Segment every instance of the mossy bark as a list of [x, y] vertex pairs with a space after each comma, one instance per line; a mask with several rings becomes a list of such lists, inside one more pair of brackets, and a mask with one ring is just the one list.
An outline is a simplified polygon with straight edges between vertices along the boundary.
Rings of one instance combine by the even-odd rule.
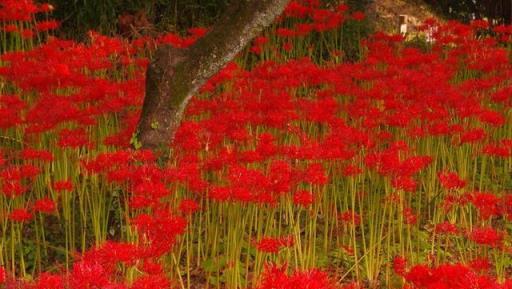
[[193, 46], [183, 50], [173, 48], [169, 46], [163, 46], [158, 49], [154, 59], [147, 71], [146, 92], [141, 116], [134, 140], [140, 147], [166, 153], [176, 130], [180, 123], [185, 109], [190, 99], [204, 83], [230, 61], [262, 30], [269, 25], [281, 14], [289, 0], [236, 0], [227, 10], [218, 22], [207, 35], [197, 41]]

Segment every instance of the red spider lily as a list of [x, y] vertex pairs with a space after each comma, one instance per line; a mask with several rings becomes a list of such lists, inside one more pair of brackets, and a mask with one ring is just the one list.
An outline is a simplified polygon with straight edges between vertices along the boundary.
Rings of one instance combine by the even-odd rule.
[[169, 280], [165, 275], [166, 274], [159, 274], [157, 275], [152, 275], [144, 276], [137, 278], [130, 288], [133, 289], [154, 289], [167, 288], [171, 288], [171, 284]]
[[22, 29], [20, 33], [22, 37], [22, 38], [26, 39], [30, 39], [34, 38], [35, 34], [36, 35], [35, 31], [34, 31], [31, 29], [23, 29], [23, 31]]
[[17, 26], [13, 24], [8, 24], [10, 25], [6, 25], [1, 29], [5, 32], [10, 33], [14, 33], [19, 32], [19, 31]]
[[433, 281], [432, 274], [429, 269], [426, 266], [422, 265], [416, 265], [410, 269], [404, 277], [410, 282], [414, 284], [416, 287], [421, 288], [426, 288], [428, 283], [434, 282]]
[[48, 3], [43, 3], [38, 6], [38, 11], [40, 12], [47, 13], [52, 11], [56, 8], [54, 6]]
[[37, 150], [28, 148], [21, 150], [21, 158], [25, 160], [39, 160], [49, 162], [53, 161], [54, 157], [53, 157], [52, 153], [46, 150]]
[[487, 20], [479, 19], [478, 20], [474, 20], [470, 22], [470, 26], [475, 29], [488, 29], [489, 27], [489, 22]]
[[230, 198], [231, 200], [231, 192], [230, 188], [224, 187], [211, 187], [208, 194], [209, 198], [211, 198], [212, 200], [221, 201], [219, 202], [228, 201]]
[[157, 200], [166, 196], [170, 195], [170, 191], [169, 191], [164, 183], [156, 181], [144, 180], [140, 182], [135, 184], [132, 190], [133, 194], [136, 196], [140, 196], [145, 195], [155, 200]]
[[504, 125], [506, 121], [505, 117], [498, 112], [497, 112], [489, 110], [481, 112], [480, 117], [480, 121], [487, 123], [493, 126], [498, 127]]
[[283, 14], [282, 19], [288, 18], [311, 19], [313, 22], [295, 24], [293, 29], [283, 28], [279, 28], [275, 31], [277, 35], [283, 37], [291, 37], [304, 36], [314, 31], [321, 32], [338, 28], [344, 21], [344, 15], [347, 10], [344, 5], [340, 5], [339, 8], [334, 10], [324, 9], [320, 7], [319, 3], [300, 3], [303, 1], [291, 1], [288, 5]]
[[404, 276], [407, 270], [407, 261], [404, 257], [398, 256], [397, 256], [393, 258], [393, 269], [395, 273], [401, 276]]
[[351, 210], [347, 211], [346, 211], [339, 214], [338, 217], [341, 221], [345, 222], [351, 225], [359, 226], [361, 223], [361, 216], [357, 213]]
[[73, 288], [85, 289], [88, 288], [103, 288], [111, 286], [110, 277], [110, 270], [98, 262], [88, 261], [83, 261], [81, 262], [76, 262], [73, 266], [71, 273], [71, 277], [70, 284], [72, 284]]
[[153, 275], [162, 274], [164, 269], [163, 269], [162, 265], [155, 262], [153, 261], [155, 260], [148, 259], [147, 261], [146, 259], [142, 265], [141, 270], [146, 273], [149, 274]]
[[391, 183], [394, 189], [403, 190], [407, 192], [412, 192], [416, 191], [417, 187], [417, 181], [412, 178], [413, 177], [405, 176], [397, 176], [392, 179]]
[[472, 269], [477, 272], [486, 272], [490, 270], [493, 264], [492, 263], [489, 259], [484, 257], [480, 257], [473, 260], [471, 260], [470, 264], [469, 264]]
[[317, 269], [313, 269], [308, 271], [297, 271], [290, 275], [286, 275], [286, 266], [278, 267], [275, 265], [266, 265], [261, 282], [257, 289], [289, 289], [293, 288], [300, 289], [335, 289], [339, 287], [332, 281], [328, 277], [326, 273]]
[[22, 123], [22, 111], [26, 108], [27, 104], [23, 100], [18, 97], [20, 96], [12, 95], [0, 95], [0, 114], [1, 118], [0, 123], [0, 128], [7, 128], [12, 127], [18, 125]]
[[351, 16], [353, 20], [358, 21], [363, 21], [366, 17], [364, 13], [365, 12], [357, 11], [355, 12], [354, 12]]
[[305, 17], [309, 14], [312, 8], [312, 7], [305, 5], [299, 1], [290, 1], [286, 7], [283, 13], [286, 17], [304, 18]]
[[131, 179], [134, 175], [134, 171], [130, 168], [127, 166], [121, 166], [117, 168], [112, 170], [107, 173], [107, 178], [109, 182], [114, 183], [116, 182], [121, 183], [125, 182]]
[[188, 30], [190, 36], [186, 37], [182, 37], [174, 33], [168, 33], [158, 38], [156, 42], [160, 44], [169, 44], [177, 48], [186, 48], [190, 46], [195, 43], [198, 39], [202, 37], [209, 31], [205, 28], [199, 27], [195, 27], [197, 28], [192, 28]]
[[65, 180], [61, 181], [57, 181], [52, 184], [52, 188], [56, 191], [60, 192], [65, 191], [69, 191], [67, 192], [73, 191], [73, 183], [70, 181]]
[[113, 269], [112, 266], [118, 263], [122, 263], [128, 265], [134, 265], [141, 257], [144, 253], [143, 249], [135, 244], [119, 242], [107, 241], [105, 243], [98, 247], [90, 249], [84, 254], [80, 258], [81, 261], [85, 263], [99, 263], [103, 264], [105, 268]]
[[457, 235], [459, 232], [459, 230], [456, 225], [453, 224], [447, 221], [435, 225], [434, 231], [436, 234], [447, 235]]
[[464, 132], [460, 137], [460, 144], [471, 143], [479, 142], [480, 141], [484, 139], [487, 135], [487, 134], [483, 128], [477, 128]]
[[41, 170], [40, 168], [30, 164], [26, 164], [19, 167], [19, 170], [21, 178], [33, 179], [37, 177], [37, 176], [41, 174]]
[[81, 128], [75, 129], [64, 129], [59, 132], [59, 136], [58, 145], [63, 148], [77, 148], [91, 145], [90, 141], [85, 129]]
[[3, 266], [0, 266], [0, 284], [3, 284], [6, 280], [6, 274], [5, 270]]
[[480, 228], [474, 228], [469, 234], [469, 239], [476, 243], [480, 245], [486, 245], [492, 247], [501, 247], [504, 237], [504, 233], [490, 227], [482, 227]]
[[[269, 189], [277, 193], [285, 193], [290, 191], [293, 185], [293, 180], [292, 169], [289, 163], [281, 161], [273, 161], [270, 166], [268, 175]], [[265, 186], [265, 179], [259, 182], [260, 186]]]
[[179, 205], [179, 209], [183, 214], [188, 215], [192, 214], [199, 210], [200, 208], [199, 204], [193, 200], [189, 199], [185, 199], [184, 201], [183, 199]]
[[473, 192], [471, 196], [470, 202], [477, 208], [481, 218], [483, 219], [487, 219], [491, 218], [500, 214], [499, 207], [499, 198], [492, 193], [478, 192]]
[[348, 165], [344, 167], [342, 173], [345, 176], [353, 176], [358, 175], [364, 172], [363, 171], [361, 168], [360, 168], [354, 165]]
[[416, 288], [496, 288], [500, 288], [497, 281], [485, 275], [479, 275], [470, 268], [460, 264], [443, 264], [437, 267], [429, 268], [424, 265], [417, 265], [412, 267], [404, 276], [407, 282]]
[[413, 211], [411, 208], [405, 208], [402, 213], [402, 216], [403, 214], [405, 224], [412, 225], [417, 223], [417, 216]]
[[169, 213], [168, 210], [159, 209], [153, 212], [153, 215], [143, 214], [139, 215], [132, 220], [132, 224], [137, 228], [139, 234], [146, 236], [148, 240], [148, 246], [147, 257], [157, 257], [167, 252], [173, 247], [177, 236], [183, 234], [187, 224], [186, 220], [180, 217], [174, 216]]
[[500, 201], [499, 206], [501, 214], [503, 214], [506, 218], [508, 221], [512, 220], [512, 195], [508, 195], [508, 194], [504, 196], [503, 196]]
[[264, 237], [259, 240], [260, 241], [255, 242], [255, 246], [257, 250], [262, 252], [275, 254], [279, 252], [280, 250], [284, 248], [293, 246], [294, 242], [294, 240], [292, 236], [286, 236], [282, 237], [275, 238], [271, 237]]
[[489, 155], [494, 157], [505, 158], [512, 156], [512, 146], [508, 145], [504, 143], [500, 143], [498, 144], [489, 144], [485, 146], [484, 145], [483, 152], [484, 154]]
[[321, 164], [311, 164], [311, 165], [307, 167], [304, 173], [304, 181], [305, 181], [312, 184], [322, 185], [327, 183], [328, 179], [323, 168]]
[[54, 201], [48, 198], [44, 198], [42, 199], [36, 200], [33, 205], [33, 209], [38, 212], [43, 213], [50, 214], [56, 211], [56, 205]]
[[438, 173], [438, 177], [441, 183], [441, 184], [444, 188], [449, 190], [454, 189], [459, 189], [463, 188], [466, 184], [466, 181], [461, 179], [460, 178], [456, 173], [445, 171]]
[[283, 44], [282, 49], [287, 52], [291, 52], [293, 50], [294, 46], [292, 42], [287, 42]]
[[253, 46], [250, 49], [250, 51], [256, 54], [260, 54], [262, 51], [265, 44], [268, 43], [268, 38], [263, 36], [258, 36], [260, 37], [256, 37], [253, 42]]
[[33, 216], [32, 215], [27, 209], [15, 209], [13, 210], [12, 210], [8, 217], [12, 221], [21, 223], [22, 222], [26, 222], [31, 220]]
[[312, 193], [307, 191], [299, 191], [295, 193], [293, 197], [293, 202], [297, 205], [299, 205], [303, 207], [307, 207], [311, 206], [314, 202], [314, 197]]
[[34, 285], [34, 288], [43, 289], [64, 289], [65, 287], [65, 279], [63, 276], [49, 273], [45, 272], [42, 272], [38, 277]]
[[404, 182], [412, 181], [411, 177], [427, 166], [432, 162], [432, 158], [428, 156], [416, 156], [408, 158], [402, 161], [400, 159], [400, 151], [406, 151], [408, 147], [403, 146], [399, 143], [396, 143], [385, 151], [368, 155], [365, 160], [366, 165], [372, 168], [376, 168], [379, 173], [386, 176], [395, 176], [398, 187], [401, 178]]
[[4, 181], [2, 184], [1, 189], [2, 195], [3, 193], [6, 197], [13, 198], [20, 196], [27, 192], [28, 188], [28, 187], [22, 184], [21, 182], [17, 181]]
[[54, 20], [47, 20], [45, 21], [41, 21], [37, 23], [36, 22], [35, 29], [36, 31], [41, 32], [45, 31], [54, 30], [58, 28], [60, 23]]
[[12, 21], [30, 21], [34, 13], [38, 12], [37, 6], [29, 0], [3, 0], [0, 9], [0, 20], [5, 22]]
[[23, 177], [21, 171], [21, 169], [16, 167], [8, 167], [0, 172], [0, 176], [3, 180], [8, 181], [20, 181]]
[[129, 204], [130, 208], [135, 209], [140, 209], [152, 207], [155, 203], [154, 202], [150, 197], [144, 196], [132, 196], [129, 201]]
[[511, 94], [512, 90], [512, 87], [506, 87], [497, 91], [492, 94], [491, 99], [493, 102], [500, 103], [505, 103], [505, 104], [509, 103], [510, 100], [512, 100]]

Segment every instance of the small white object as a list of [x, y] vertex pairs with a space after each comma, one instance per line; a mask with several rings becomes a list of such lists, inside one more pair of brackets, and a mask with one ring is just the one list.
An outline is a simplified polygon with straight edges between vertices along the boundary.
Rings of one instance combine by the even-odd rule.
[[402, 34], [402, 35], [407, 33], [407, 24], [401, 24], [400, 27], [400, 34]]
[[408, 30], [407, 21], [407, 15], [399, 15], [399, 33], [403, 35], [407, 34]]

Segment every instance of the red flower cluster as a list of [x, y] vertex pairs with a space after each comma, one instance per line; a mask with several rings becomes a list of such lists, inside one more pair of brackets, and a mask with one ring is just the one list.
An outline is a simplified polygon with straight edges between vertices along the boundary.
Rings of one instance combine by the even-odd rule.
[[261, 284], [255, 289], [329, 289], [334, 289], [339, 288], [334, 282], [330, 280], [325, 272], [315, 269], [307, 271], [297, 271], [290, 275], [286, 274], [286, 266], [279, 267], [275, 265], [267, 265], [263, 274]]
[[479, 228], [474, 228], [469, 234], [468, 238], [474, 242], [481, 245], [486, 245], [492, 247], [501, 247], [503, 243], [504, 236], [503, 232], [501, 232], [491, 227], [483, 227]]
[[438, 173], [438, 177], [440, 181], [443, 188], [450, 190], [451, 189], [460, 189], [464, 187], [466, 185], [466, 181], [463, 180], [459, 178], [459, 177], [456, 173], [443, 171], [445, 172], [440, 172]]
[[335, 29], [342, 25], [345, 20], [345, 12], [347, 11], [348, 7], [342, 4], [336, 7], [336, 9], [332, 10], [321, 7], [321, 1], [300, 1], [292, 0], [287, 6], [283, 14], [282, 19], [290, 18], [299, 19], [308, 19], [308, 22], [302, 21], [296, 24], [291, 28], [279, 28], [275, 31], [277, 35], [283, 37], [291, 37], [304, 36], [314, 31], [321, 32]]
[[431, 268], [424, 265], [416, 265], [407, 270], [402, 265], [396, 266], [399, 269], [395, 272], [405, 278], [407, 285], [403, 288], [415, 288], [419, 289], [436, 288], [448, 288], [459, 289], [467, 288], [490, 289], [509, 288], [507, 284], [500, 284], [496, 279], [484, 274], [482, 275], [471, 267], [460, 264], [444, 264]]
[[0, 3], [0, 14], [1, 30], [8, 33], [17, 33], [22, 37], [31, 39], [35, 34], [59, 28], [59, 23], [54, 20], [41, 20], [43, 21], [33, 23], [34, 19], [36, 19], [36, 14], [41, 13], [46, 13], [50, 12], [54, 9], [52, 5], [46, 3], [44, 4], [36, 4], [31, 0], [2, 0]]
[[292, 247], [294, 244], [294, 240], [292, 236], [284, 236], [282, 237], [277, 238], [269, 237], [264, 237], [255, 243], [256, 249], [259, 251], [267, 253], [277, 253], [283, 248], [288, 247]]

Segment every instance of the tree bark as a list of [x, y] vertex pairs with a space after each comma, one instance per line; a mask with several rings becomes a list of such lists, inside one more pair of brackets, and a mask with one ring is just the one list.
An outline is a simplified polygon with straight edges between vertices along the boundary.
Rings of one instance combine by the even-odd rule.
[[176, 49], [167, 45], [159, 47], [152, 62], [148, 67], [146, 79], [146, 93], [141, 116], [136, 133], [132, 139], [132, 143], [136, 148], [140, 147], [164, 153], [169, 150], [169, 146], [180, 123], [187, 104], [191, 98], [205, 82], [236, 56], [259, 32], [269, 25], [281, 14], [289, 0], [235, 0], [210, 32], [187, 49]]

